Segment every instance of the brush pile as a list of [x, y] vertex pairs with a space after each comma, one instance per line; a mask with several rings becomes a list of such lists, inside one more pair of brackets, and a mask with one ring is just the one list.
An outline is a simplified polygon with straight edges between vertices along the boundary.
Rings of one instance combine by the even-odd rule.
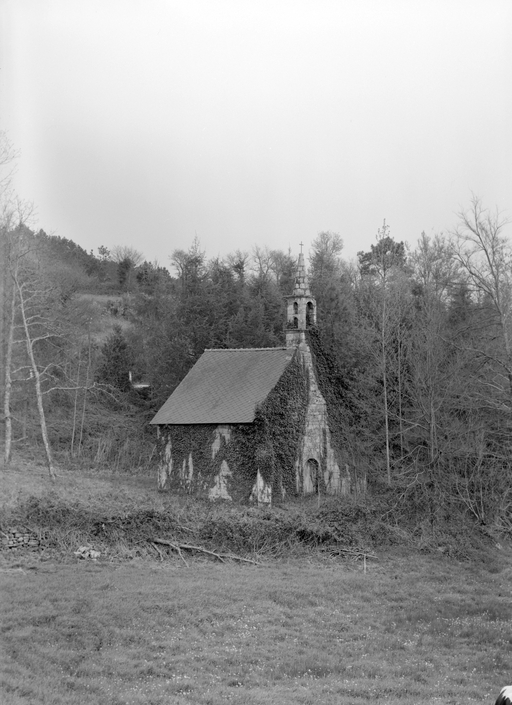
[[112, 559], [117, 558], [151, 555], [155, 557], [154, 540], [162, 539], [178, 544], [196, 545], [217, 553], [229, 553], [243, 556], [275, 558], [317, 552], [355, 558], [372, 553], [372, 546], [365, 543], [367, 512], [362, 507], [341, 509], [339, 499], [331, 508], [327, 505], [319, 509], [312, 503], [291, 504], [283, 508], [237, 507], [225, 504], [213, 504], [187, 499], [176, 501], [161, 509], [145, 509], [116, 512], [102, 511], [98, 506], [88, 507], [78, 502], [68, 503], [50, 492], [38, 497], [30, 497], [20, 504], [5, 511], [0, 518], [0, 526], [6, 534], [6, 527], [16, 521], [24, 526], [27, 537], [36, 537], [41, 550], [57, 555], [73, 555], [80, 545], [90, 546]]
[[225, 554], [253, 560], [316, 556], [360, 560], [392, 545], [425, 552], [440, 552], [445, 555], [464, 558], [474, 549], [495, 541], [489, 532], [483, 532], [467, 514], [452, 512], [448, 520], [435, 520], [426, 512], [411, 512], [392, 491], [369, 493], [359, 499], [347, 497], [323, 498], [321, 504], [316, 497], [287, 502], [275, 507], [240, 506], [225, 502], [212, 503], [187, 496], [174, 496], [152, 492], [137, 493], [134, 485], [124, 484], [118, 491], [105, 485], [93, 492], [83, 479], [76, 485], [69, 480], [69, 485], [43, 490], [39, 495], [31, 494], [19, 495], [0, 508], [1, 549], [4, 553], [29, 548], [60, 560], [72, 557], [83, 545], [101, 553], [101, 560], [116, 560], [145, 557], [161, 560], [171, 556], [180, 561], [180, 546], [190, 557], [191, 546], [198, 549], [193, 555]]

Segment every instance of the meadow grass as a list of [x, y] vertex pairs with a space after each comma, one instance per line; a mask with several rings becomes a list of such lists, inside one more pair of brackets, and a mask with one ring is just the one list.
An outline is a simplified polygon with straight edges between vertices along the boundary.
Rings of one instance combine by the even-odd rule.
[[4, 565], [0, 573], [2, 621], [1, 633], [2, 657], [1, 702], [5, 705], [35, 704], [54, 705], [218, 704], [228, 702], [250, 705], [277, 703], [359, 704], [374, 699], [385, 704], [493, 703], [500, 686], [509, 681], [512, 650], [510, 572], [489, 564], [477, 566], [437, 558], [394, 555], [367, 564], [366, 574], [361, 564], [348, 564], [330, 559], [272, 561], [260, 566], [212, 563], [197, 559], [187, 568], [176, 558], [159, 563], [141, 559], [117, 564], [86, 562], [63, 564], [28, 557]]
[[30, 498], [46, 496], [49, 492], [56, 498], [69, 504], [80, 502], [90, 508], [103, 510], [107, 507], [124, 512], [136, 509], [156, 508], [160, 510], [166, 507], [166, 495], [156, 492], [156, 479], [149, 474], [108, 473], [99, 471], [76, 469], [70, 469], [56, 461], [57, 481], [52, 481], [45, 466], [37, 458], [23, 458], [16, 458], [9, 467], [2, 467], [0, 477], [0, 512], [11, 509]]
[[[36, 529], [42, 521], [51, 544], [33, 552], [0, 551], [0, 704], [5, 705], [157, 705], [284, 704], [356, 705], [373, 700], [391, 705], [467, 702], [492, 705], [501, 686], [509, 682], [512, 647], [512, 556], [507, 546], [497, 549], [488, 542], [484, 551], [475, 549], [471, 560], [457, 561], [436, 550], [426, 555], [408, 545], [375, 544], [376, 560], [347, 560], [348, 554], [324, 553], [304, 538], [304, 522], [320, 536], [332, 525], [354, 541], [358, 507], [340, 504], [313, 512], [306, 504], [267, 514], [226, 506], [203, 505], [156, 493], [152, 477], [90, 474], [59, 468], [58, 483], [51, 483], [42, 467], [28, 459], [3, 470], [0, 488], [0, 523], [6, 527], [20, 520]], [[296, 526], [303, 538], [284, 542], [279, 554], [260, 540], [259, 566], [230, 562], [223, 564], [187, 553], [188, 566], [174, 553], [161, 546], [163, 562], [149, 541], [159, 527], [213, 548], [245, 551], [256, 528], [279, 545], [281, 532], [293, 537]], [[72, 552], [88, 537], [103, 552], [98, 562], [76, 560]], [[99, 517], [102, 534], [90, 534]]]

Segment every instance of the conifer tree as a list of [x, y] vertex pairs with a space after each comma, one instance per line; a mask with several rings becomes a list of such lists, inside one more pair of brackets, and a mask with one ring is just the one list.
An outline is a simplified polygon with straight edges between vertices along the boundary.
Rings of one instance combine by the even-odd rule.
[[98, 367], [97, 374], [98, 381], [102, 383], [110, 386], [122, 392], [127, 392], [130, 388], [130, 379], [129, 375], [132, 364], [132, 354], [126, 339], [120, 326], [116, 325], [111, 333], [106, 340], [101, 349], [101, 361]]

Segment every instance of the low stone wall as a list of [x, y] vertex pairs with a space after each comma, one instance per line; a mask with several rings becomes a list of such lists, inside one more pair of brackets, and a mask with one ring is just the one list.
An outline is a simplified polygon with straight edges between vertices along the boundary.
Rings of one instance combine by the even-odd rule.
[[1, 547], [7, 549], [30, 548], [38, 548], [41, 542], [39, 536], [33, 532], [25, 528], [11, 528], [1, 532]]

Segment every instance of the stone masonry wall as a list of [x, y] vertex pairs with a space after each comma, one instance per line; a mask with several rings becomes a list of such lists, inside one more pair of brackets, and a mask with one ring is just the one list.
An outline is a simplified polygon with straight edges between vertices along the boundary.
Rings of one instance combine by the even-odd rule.
[[326, 491], [330, 494], [342, 493], [344, 488], [339, 467], [332, 447], [327, 417], [327, 405], [317, 383], [311, 351], [304, 339], [300, 341], [299, 350], [307, 370], [309, 379], [309, 399], [306, 417], [306, 431], [301, 456], [297, 464], [297, 492], [306, 494], [317, 491], [317, 478], [312, 477], [310, 460], [316, 461], [319, 473], [322, 473]]

